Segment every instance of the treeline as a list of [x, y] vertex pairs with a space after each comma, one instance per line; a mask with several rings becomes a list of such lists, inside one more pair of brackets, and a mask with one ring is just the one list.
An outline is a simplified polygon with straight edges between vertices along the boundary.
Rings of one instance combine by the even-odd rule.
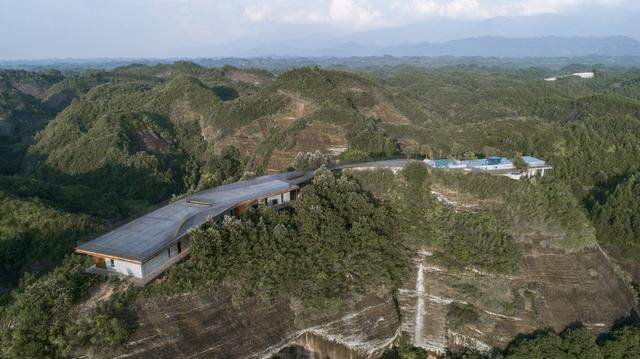
[[594, 334], [583, 327], [569, 328], [559, 333], [549, 330], [543, 330], [527, 335], [522, 335], [511, 342], [501, 356], [505, 358], [592, 358], [620, 359], [637, 357], [640, 352], [640, 327], [636, 325], [628, 325], [613, 330], [598, 341]]
[[190, 237], [192, 259], [171, 269], [163, 282], [151, 287], [150, 291], [163, 293], [206, 288], [213, 283], [224, 283], [233, 287], [240, 300], [249, 296], [258, 296], [267, 299], [280, 295], [299, 298], [317, 309], [337, 303], [354, 295], [384, 286], [390, 291], [399, 286], [403, 277], [408, 273], [411, 252], [398, 234], [399, 230], [395, 215], [389, 208], [374, 201], [356, 180], [345, 176], [336, 175], [326, 170], [321, 170], [311, 184], [305, 187], [290, 210], [276, 211], [268, 207], [261, 207], [238, 219], [227, 218], [221, 226], [211, 224], [193, 232]]
[[19, 199], [0, 192], [0, 276], [5, 283], [15, 283], [20, 274], [27, 269], [36, 273], [41, 272], [59, 263], [62, 258], [73, 250], [78, 240], [87, 235], [95, 233], [101, 228], [100, 224], [87, 215], [67, 213], [35, 201]]
[[25, 276], [18, 287], [14, 290], [4, 306], [0, 305], [0, 356], [4, 358], [57, 358], [72, 357], [92, 350], [103, 355], [112, 347], [122, 344], [134, 327], [135, 319], [129, 308], [131, 291], [115, 293], [107, 300], [96, 304], [88, 296], [101, 279], [85, 272], [89, 259], [80, 256], [72, 255], [65, 259], [63, 264], [41, 278], [30, 275]]
[[498, 177], [487, 174], [469, 174], [458, 171], [432, 171], [433, 180], [435, 184], [459, 193], [466, 193], [481, 199], [492, 199], [488, 202], [495, 210], [502, 222], [509, 223], [513, 231], [517, 232], [525, 228], [541, 228], [552, 234], [557, 234], [556, 238], [552, 244], [556, 247], [568, 250], [578, 250], [582, 248], [593, 246], [596, 242], [595, 231], [582, 205], [576, 198], [570, 187], [557, 179], [550, 176], [524, 181], [515, 181], [505, 177]]
[[[616, 328], [598, 338], [591, 332], [582, 326], [570, 327], [559, 333], [550, 329], [546, 329], [527, 334], [522, 334], [508, 344], [504, 350], [497, 349], [487, 355], [471, 350], [465, 350], [461, 352], [447, 352], [444, 358], [459, 359], [481, 359], [485, 358], [506, 359], [581, 359], [585, 358], [602, 359], [616, 359], [637, 358], [640, 351], [640, 325], [624, 325]], [[383, 359], [413, 359], [430, 358], [429, 354], [424, 349], [415, 347], [405, 338], [400, 341], [398, 345], [387, 351], [383, 355]]]
[[640, 172], [637, 172], [624, 180], [603, 197], [603, 202], [596, 202], [593, 209], [593, 216], [599, 239], [606, 243], [612, 244], [619, 248], [626, 256], [632, 259], [640, 260]]
[[469, 266], [493, 272], [504, 273], [514, 272], [518, 270], [521, 253], [519, 248], [509, 233], [508, 229], [497, 214], [488, 210], [477, 213], [456, 212], [446, 204], [441, 203], [431, 191], [437, 179], [420, 162], [406, 166], [397, 177], [389, 170], [363, 171], [354, 171], [350, 173], [362, 183], [363, 187], [371, 192], [394, 210], [400, 225], [400, 232], [410, 246], [414, 248], [427, 246], [440, 249], [436, 255], [442, 265], [455, 269], [462, 269]]
[[[241, 178], [246, 161], [234, 147], [223, 148], [218, 154], [203, 138], [201, 125], [222, 109], [222, 102], [212, 87], [232, 82], [225, 78], [225, 71], [201, 71], [185, 66], [175, 66], [173, 76], [163, 77], [157, 72], [150, 74], [133, 71], [94, 71], [66, 76], [56, 72], [0, 72], [0, 121], [4, 132], [0, 131], [0, 207], [4, 208], [0, 227], [0, 292], [11, 289], [25, 271], [41, 274], [60, 264], [63, 257], [71, 252], [80, 239], [94, 236], [110, 224], [135, 216], [176, 195], [207, 188]], [[210, 81], [211, 87], [192, 77], [179, 77], [187, 73], [202, 77], [203, 81]], [[254, 91], [238, 85], [239, 91]]]
[[[393, 209], [374, 200], [358, 181], [346, 175], [337, 175], [321, 169], [311, 184], [304, 188], [292, 208], [278, 211], [264, 206], [249, 212], [239, 219], [227, 218], [221, 227], [213, 222], [190, 233], [191, 259], [170, 269], [162, 281], [156, 282], [141, 290], [126, 287], [119, 279], [111, 279], [106, 283], [99, 277], [85, 273], [90, 260], [83, 256], [71, 255], [54, 271], [43, 276], [25, 275], [16, 289], [0, 301], [0, 355], [9, 358], [38, 357], [66, 357], [95, 352], [107, 353], [121, 345], [135, 328], [135, 315], [130, 304], [148, 297], [203, 290], [222, 283], [231, 288], [238, 302], [254, 295], [268, 301], [278, 296], [295, 297], [315, 309], [338, 306], [355, 296], [385, 289], [389, 292], [396, 290], [409, 272], [412, 253], [411, 245], [400, 234], [399, 223]], [[104, 285], [115, 288], [115, 292], [108, 300], [96, 302], [96, 293]]]
[[[0, 278], [14, 284], [24, 271], [42, 274], [59, 264], [79, 238], [96, 234], [104, 224], [139, 214], [174, 195], [203, 189], [262, 172], [268, 157], [254, 163], [232, 147], [215, 152], [212, 145], [239, 127], [274, 115], [288, 107], [292, 95], [312, 101], [317, 110], [285, 132], [271, 126], [251, 157], [267, 155], [277, 148], [290, 148], [295, 142], [295, 132], [311, 121], [331, 122], [345, 127], [350, 148], [340, 156], [346, 162], [401, 155], [447, 157], [530, 154], [546, 159], [555, 167], [544, 179], [525, 182], [441, 172], [428, 174], [416, 167], [407, 168], [400, 177], [383, 170], [368, 174], [335, 177], [311, 186], [293, 211], [276, 213], [265, 208], [223, 228], [210, 227], [194, 233], [194, 259], [168, 272], [167, 281], [180, 291], [227, 279], [244, 295], [293, 293], [321, 306], [362, 290], [377, 282], [392, 288], [406, 270], [408, 254], [416, 245], [440, 246], [444, 262], [453, 267], [472, 266], [495, 272], [517, 272], [520, 254], [512, 238], [513, 228], [532, 226], [557, 234], [554, 245], [571, 251], [595, 244], [595, 238], [619, 247], [623, 255], [636, 259], [638, 251], [638, 171], [640, 167], [639, 73], [635, 72], [599, 73], [593, 81], [570, 80], [551, 84], [540, 81], [538, 72], [450, 68], [445, 71], [428, 71], [405, 67], [368, 76], [309, 67], [288, 71], [275, 78], [263, 72], [250, 72], [265, 83], [256, 85], [231, 80], [239, 74], [235, 68], [207, 69], [186, 62], [173, 65], [131, 66], [113, 71], [95, 71], [64, 77], [57, 73], [38, 74], [21, 72], [0, 75], [0, 117], [11, 124], [11, 135], [0, 138], [0, 216]], [[76, 268], [67, 264], [39, 280], [30, 276], [20, 288], [0, 301], [3, 318], [26, 318], [3, 328], [3, 355], [17, 357], [71, 355], [70, 333], [96, 330], [105, 332], [85, 341], [99, 344], [124, 338], [122, 322], [100, 321], [77, 324], [68, 319], [82, 296], [74, 290], [88, 291], [72, 274]], [[429, 192], [440, 184], [484, 199], [498, 198], [495, 208], [479, 213], [454, 213]], [[368, 109], [380, 101], [388, 102], [411, 120], [409, 125], [391, 124], [370, 116]], [[108, 318], [118, 318], [110, 308], [104, 310]], [[57, 324], [45, 328], [50, 317]]]

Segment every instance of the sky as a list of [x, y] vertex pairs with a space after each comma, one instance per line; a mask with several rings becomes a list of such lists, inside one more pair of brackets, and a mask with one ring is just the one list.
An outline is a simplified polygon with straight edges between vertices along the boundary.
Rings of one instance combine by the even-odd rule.
[[112, 57], [179, 57], [181, 50], [215, 46], [219, 48], [242, 41], [256, 43], [270, 44], [282, 39], [291, 39], [317, 35], [340, 37], [355, 33], [390, 27], [401, 27], [417, 23], [442, 20], [473, 21], [499, 17], [524, 18], [548, 14], [560, 15], [605, 13], [609, 11], [640, 11], [640, 1], [636, 0], [320, 0], [314, 1], [292, 0], [39, 0], [0, 0], [0, 59], [85, 58]]

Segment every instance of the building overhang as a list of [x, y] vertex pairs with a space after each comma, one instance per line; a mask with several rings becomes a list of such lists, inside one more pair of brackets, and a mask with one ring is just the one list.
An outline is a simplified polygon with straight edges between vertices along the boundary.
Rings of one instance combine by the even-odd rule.
[[[102, 252], [102, 251], [89, 250], [85, 249], [80, 246], [76, 247], [75, 252], [81, 254], [83, 254], [95, 257], [104, 257], [116, 259], [136, 264], [143, 264], [148, 261], [167, 248], [173, 245], [183, 237], [182, 235], [176, 235], [174, 238], [155, 249], [155, 250], [141, 259], [139, 258], [129, 258], [118, 255], [111, 254], [107, 251]], [[225, 208], [230, 209], [236, 208], [244, 204], [254, 203], [254, 202], [294, 191], [299, 189], [299, 186], [295, 185], [290, 185], [289, 187], [258, 195], [254, 198], [249, 199], [230, 204]], [[211, 206], [214, 204], [202, 202], [204, 203], [194, 203], [204, 205]]]
[[143, 261], [136, 259], [127, 258], [110, 254], [108, 253], [104, 253], [93, 251], [86, 250], [80, 247], [76, 247], [75, 250], [76, 253], [83, 254], [95, 257], [104, 257], [116, 259], [136, 264], [141, 264], [144, 262]]

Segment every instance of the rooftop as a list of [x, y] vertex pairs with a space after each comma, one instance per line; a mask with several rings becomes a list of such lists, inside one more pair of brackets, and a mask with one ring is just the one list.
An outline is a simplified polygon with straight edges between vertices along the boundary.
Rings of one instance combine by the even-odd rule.
[[532, 166], [541, 165], [545, 165], [545, 161], [531, 156], [522, 156], [522, 158], [525, 162], [528, 165]]
[[506, 158], [502, 157], [489, 157], [483, 159], [469, 160], [463, 161], [467, 166], [472, 167], [489, 166], [493, 165], [512, 164], [512, 161]]
[[[77, 251], [83, 253], [104, 255], [137, 262], [144, 262], [188, 232], [189, 229], [196, 228], [205, 223], [209, 218], [214, 217], [234, 207], [239, 203], [250, 200], [263, 198], [298, 188], [299, 184], [309, 180], [314, 176], [315, 171], [295, 171], [264, 176], [220, 186], [212, 189], [197, 193], [157, 209], [107, 233], [91, 241], [78, 245]], [[331, 169], [364, 168], [388, 168], [403, 167], [413, 161], [409, 160], [387, 160], [373, 162], [332, 166]]]
[[189, 196], [155, 210], [105, 234], [91, 241], [81, 244], [77, 248], [78, 252], [91, 253], [96, 253], [139, 262], [143, 262], [151, 257], [168, 245], [187, 233], [189, 229], [197, 227], [206, 222], [209, 218], [214, 217], [234, 207], [239, 203], [253, 199], [260, 198], [298, 188], [297, 183], [309, 178], [308, 174], [304, 172], [290, 172], [286, 173], [265, 176], [221, 186]]

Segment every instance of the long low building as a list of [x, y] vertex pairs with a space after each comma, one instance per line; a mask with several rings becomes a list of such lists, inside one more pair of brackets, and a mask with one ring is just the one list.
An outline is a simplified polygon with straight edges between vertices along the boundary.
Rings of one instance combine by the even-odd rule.
[[292, 172], [265, 176], [221, 186], [186, 197], [155, 210], [95, 239], [77, 246], [76, 252], [92, 256], [95, 264], [87, 271], [98, 274], [115, 274], [130, 277], [135, 284], [143, 285], [186, 256], [189, 246], [187, 234], [189, 230], [200, 226], [211, 219], [219, 221], [226, 215], [240, 215], [251, 206], [262, 204], [277, 207], [288, 205], [296, 196], [301, 183], [309, 180], [312, 175], [307, 172]]
[[503, 175], [515, 179], [519, 179], [523, 177], [529, 178], [537, 175], [544, 176], [545, 170], [551, 170], [553, 167], [549, 165], [543, 160], [530, 156], [521, 156], [526, 165], [526, 169], [523, 171], [517, 169], [512, 160], [502, 157], [497, 157], [493, 156], [487, 158], [470, 160], [442, 159], [425, 159], [424, 162], [426, 166], [442, 169], [456, 169], [473, 172], [484, 172], [499, 175]]
[[[91, 256], [95, 263], [87, 271], [96, 274], [113, 274], [127, 278], [136, 285], [144, 285], [161, 274], [168, 268], [186, 257], [189, 253], [188, 230], [199, 227], [210, 220], [221, 221], [225, 215], [232, 216], [242, 215], [250, 206], [266, 205], [278, 208], [289, 205], [296, 197], [301, 185], [311, 180], [316, 171], [295, 171], [286, 173], [269, 175], [225, 185], [191, 195], [150, 212], [97, 238], [76, 247], [76, 252]], [[388, 160], [374, 162], [333, 166], [330, 170], [387, 168], [395, 171], [407, 165], [412, 160]]]
[[491, 171], [510, 170], [514, 169], [514, 165], [512, 161], [506, 158], [502, 157], [489, 157], [484, 159], [470, 160], [461, 161], [468, 167], [473, 170], [482, 171]]

